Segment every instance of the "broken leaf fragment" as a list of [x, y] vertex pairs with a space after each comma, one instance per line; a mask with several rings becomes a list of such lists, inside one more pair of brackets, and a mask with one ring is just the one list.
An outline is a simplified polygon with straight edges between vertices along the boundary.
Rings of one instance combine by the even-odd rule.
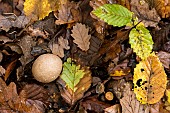
[[[88, 89], [91, 85], [91, 83], [92, 79], [90, 70], [86, 67], [81, 68], [79, 64], [78, 66], [70, 60], [72, 59], [68, 57], [67, 62], [66, 61], [63, 65], [63, 70], [60, 77], [61, 77], [61, 80], [58, 82], [60, 83], [62, 87], [60, 87], [61, 94], [62, 96], [65, 100], [65, 101], [71, 105], [74, 105], [76, 101], [82, 98], [85, 91], [89, 90]], [[64, 84], [65, 82], [65, 86]]]
[[163, 96], [166, 88], [167, 80], [167, 76], [162, 65], [162, 64], [157, 56], [153, 53], [148, 57], [148, 58], [142, 61], [138, 64], [134, 70], [134, 75], [133, 79], [134, 87], [134, 93], [135, 93], [138, 100], [143, 104], [153, 104], [158, 102]]
[[55, 11], [57, 10], [59, 3], [59, 1], [57, 0], [25, 0], [24, 5], [24, 11], [26, 16], [30, 16], [35, 19], [38, 18], [39, 20], [43, 19], [47, 16], [48, 16], [50, 12]]

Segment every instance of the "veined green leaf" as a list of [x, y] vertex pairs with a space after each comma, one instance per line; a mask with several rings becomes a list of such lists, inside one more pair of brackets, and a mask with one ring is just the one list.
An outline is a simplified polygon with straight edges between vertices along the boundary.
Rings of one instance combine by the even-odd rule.
[[153, 46], [153, 42], [152, 37], [149, 32], [150, 31], [146, 29], [143, 24], [139, 24], [139, 25], [132, 29], [129, 35], [129, 43], [131, 44], [131, 48], [133, 48], [133, 51], [142, 59], [144, 59], [148, 57], [152, 51]]
[[116, 26], [120, 27], [125, 25], [131, 21], [132, 19], [132, 15], [133, 13], [126, 8], [120, 5], [116, 4], [106, 4], [102, 6], [101, 6], [95, 10], [91, 12], [94, 14], [99, 18], [104, 21], [108, 23], [110, 25]]
[[71, 58], [69, 58], [68, 57], [67, 62], [65, 62], [63, 66], [63, 70], [61, 76], [59, 77], [61, 77], [63, 81], [65, 81], [67, 86], [72, 90], [73, 90], [74, 93], [77, 89], [76, 86], [80, 81], [82, 77], [83, 79], [83, 77], [85, 74], [84, 70], [82, 70], [81, 71], [80, 66], [81, 65], [77, 66], [73, 63], [71, 63]]

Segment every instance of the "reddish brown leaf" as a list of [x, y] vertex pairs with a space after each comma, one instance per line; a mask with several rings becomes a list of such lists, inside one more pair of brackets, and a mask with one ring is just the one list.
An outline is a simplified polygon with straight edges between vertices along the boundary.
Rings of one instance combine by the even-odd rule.
[[168, 69], [170, 68], [169, 66], [170, 64], [170, 53], [162, 51], [160, 51], [156, 54], [159, 58], [159, 59], [164, 67]]
[[105, 110], [105, 113], [121, 113], [120, 106], [121, 108], [120, 104], [116, 104], [112, 106], [111, 107], [105, 108], [104, 112]]
[[89, 41], [91, 37], [91, 35], [88, 35], [89, 30], [90, 29], [86, 28], [86, 26], [80, 23], [78, 23], [74, 26], [73, 27], [72, 34], [70, 35], [74, 38], [73, 42], [77, 44], [79, 48], [83, 50], [83, 51], [87, 51], [89, 48], [90, 42]]

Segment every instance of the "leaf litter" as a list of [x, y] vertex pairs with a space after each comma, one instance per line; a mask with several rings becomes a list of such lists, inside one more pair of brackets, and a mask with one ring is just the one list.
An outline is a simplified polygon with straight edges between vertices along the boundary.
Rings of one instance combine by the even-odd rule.
[[[15, 113], [19, 112], [32, 113], [54, 113], [58, 112], [79, 113], [83, 112], [88, 113], [150, 113], [166, 113], [170, 112], [169, 95], [170, 53], [169, 47], [170, 23], [170, 1], [168, 0], [108, 0], [24, 0], [0, 0], [0, 112], [7, 113]], [[35, 80], [31, 73], [32, 65], [39, 55], [50, 53], [60, 57], [63, 64], [62, 71], [57, 79], [50, 83], [41, 83]], [[46, 65], [50, 67], [51, 65]]]

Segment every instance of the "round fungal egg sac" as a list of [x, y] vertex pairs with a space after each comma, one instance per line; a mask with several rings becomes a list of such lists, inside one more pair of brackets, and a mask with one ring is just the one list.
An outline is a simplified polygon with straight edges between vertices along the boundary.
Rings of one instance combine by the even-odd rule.
[[53, 81], [57, 78], [58, 78], [61, 72], [62, 68], [62, 60], [57, 56], [53, 54], [42, 54], [44, 55], [40, 55], [34, 62], [32, 68], [32, 73], [35, 79], [40, 82], [44, 83], [48, 83]]

